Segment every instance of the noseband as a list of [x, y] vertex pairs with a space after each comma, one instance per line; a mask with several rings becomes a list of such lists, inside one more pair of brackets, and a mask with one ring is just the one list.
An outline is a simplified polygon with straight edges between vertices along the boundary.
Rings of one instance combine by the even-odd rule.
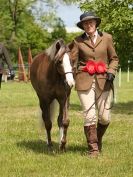
[[65, 73], [63, 74], [65, 75], [70, 73], [73, 74], [73, 72], [67, 72]]

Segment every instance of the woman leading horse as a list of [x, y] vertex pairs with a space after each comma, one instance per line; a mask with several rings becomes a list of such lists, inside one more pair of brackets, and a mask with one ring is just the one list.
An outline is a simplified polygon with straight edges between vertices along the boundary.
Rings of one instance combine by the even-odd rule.
[[[112, 37], [110, 34], [103, 32], [98, 31], [97, 27], [101, 24], [101, 18], [97, 16], [94, 12], [84, 12], [80, 17], [80, 21], [76, 24], [80, 29], [84, 30], [84, 33], [76, 37], [69, 46], [70, 50], [70, 57], [74, 64], [76, 72], [75, 83], [78, 94], [84, 113], [84, 131], [87, 141], [88, 146], [89, 156], [93, 157], [97, 156], [102, 149], [102, 139], [110, 123], [111, 117], [110, 113], [110, 109], [111, 97], [111, 85], [113, 85], [113, 81], [115, 77], [117, 71], [119, 60], [114, 47]], [[98, 124], [97, 121], [96, 108], [98, 108]], [[97, 128], [96, 126], [97, 123]]]

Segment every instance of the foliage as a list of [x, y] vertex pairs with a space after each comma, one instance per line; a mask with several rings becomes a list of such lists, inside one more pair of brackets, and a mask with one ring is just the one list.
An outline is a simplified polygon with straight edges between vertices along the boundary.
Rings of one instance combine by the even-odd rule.
[[59, 38], [67, 39], [66, 38], [66, 31], [65, 26], [63, 21], [59, 18], [56, 25], [54, 26], [53, 27], [53, 31], [51, 33], [52, 37], [51, 35], [53, 41]]
[[117, 52], [120, 59], [120, 63], [123, 69], [127, 69], [128, 60], [130, 60], [130, 68], [133, 69], [133, 52], [132, 48], [133, 40], [133, 35], [132, 31], [133, 27], [133, 4], [132, 0], [86, 0], [82, 1], [76, 0], [27, 0], [0, 0], [0, 27], [0, 40], [6, 44], [10, 51], [12, 59], [16, 62], [17, 60], [17, 52], [19, 45], [22, 49], [24, 54], [24, 60], [27, 56], [28, 47], [31, 47], [32, 52], [34, 56], [40, 51], [48, 47], [55, 39], [60, 38], [64, 38], [67, 44], [79, 33], [70, 33], [72, 34], [66, 32], [64, 22], [57, 15], [56, 8], [60, 3], [69, 5], [72, 3], [79, 3], [82, 10], [86, 11], [90, 10], [94, 10], [101, 18], [102, 22], [100, 26], [101, 30], [111, 33], [113, 36]]
[[126, 69], [127, 67], [128, 60], [131, 60], [133, 65], [133, 52], [132, 48], [133, 40], [133, 35], [132, 31], [133, 27], [133, 4], [132, 0], [106, 0], [100, 1], [102, 0], [96, 0], [90, 1], [86, 0], [86, 1], [80, 3], [82, 9], [86, 11], [90, 11], [88, 10], [94, 11], [101, 17], [102, 21], [102, 23], [100, 27], [103, 31], [106, 31], [112, 34], [113, 34], [114, 39], [118, 55], [119, 56], [121, 65], [123, 69]]
[[3, 14], [2, 10], [1, 12], [1, 7], [0, 10], [0, 41], [6, 42], [6, 40], [9, 40], [11, 32], [13, 26], [9, 15], [7, 11], [6, 11], [4, 15]]
[[83, 123], [81, 107], [79, 103], [79, 99], [75, 90], [72, 90], [71, 98], [70, 111], [69, 110], [70, 125], [68, 129], [67, 140], [67, 149], [66, 153], [58, 153], [58, 138], [59, 132], [56, 117], [52, 129], [53, 151], [48, 151], [45, 138], [46, 134], [44, 128], [40, 129], [38, 117], [39, 117], [38, 99], [30, 83], [16, 82], [12, 82], [2, 83], [0, 105], [0, 137], [1, 141], [0, 148], [0, 176], [5, 177], [76, 177], [132, 177], [133, 171], [133, 162], [132, 158], [133, 146], [133, 119], [133, 96], [132, 92], [133, 80], [133, 73], [130, 73], [131, 80], [128, 84], [126, 81], [127, 73], [122, 73], [122, 85], [117, 91], [117, 102], [112, 110], [112, 120], [103, 140], [103, 152], [98, 158], [94, 159], [87, 158], [87, 145], [83, 129]]
[[66, 31], [64, 23], [61, 18], [60, 18], [56, 15], [56, 11], [57, 3], [65, 3], [69, 4], [74, 1], [67, 0], [65, 1], [59, 1], [49, 0], [51, 1], [45, 0], [7, 0], [5, 3], [5, 0], [0, 0], [0, 26], [1, 24], [0, 33], [0, 40], [5, 43], [8, 48], [10, 52], [11, 58], [15, 61], [13, 62], [17, 62], [18, 48], [19, 47], [21, 47], [22, 52], [24, 60], [28, 61], [27, 60], [27, 56], [28, 48], [30, 47], [32, 51], [32, 55], [35, 56], [37, 53], [46, 48], [56, 39], [59, 38], [64, 38], [66, 41]]
[[56, 40], [56, 39], [61, 38], [65, 39], [66, 37], [66, 31], [64, 23], [61, 18], [57, 16], [55, 11], [51, 11], [47, 13], [45, 13], [43, 14], [40, 19], [41, 25], [44, 29], [48, 29], [48, 30], [51, 34], [51, 38], [49, 39], [51, 43]]
[[81, 34], [83, 33], [81, 32], [70, 32], [72, 33], [67, 33], [66, 36], [66, 41], [67, 45], [68, 43], [72, 42], [72, 41], [75, 37], [80, 35]]
[[27, 62], [27, 56], [28, 48], [30, 47], [32, 50], [32, 55], [34, 56], [40, 51], [46, 49], [49, 44], [49, 39], [51, 35], [45, 30], [40, 27], [39, 25], [34, 22], [33, 16], [31, 16], [31, 15], [26, 13], [21, 16], [22, 19], [20, 19], [21, 21], [22, 22], [18, 24], [17, 32], [17, 36], [12, 40], [8, 42], [9, 48], [12, 55], [12, 58], [17, 59], [17, 53], [18, 47], [21, 47], [21, 49], [23, 53], [23, 57]]
[[[33, 56], [35, 56], [39, 51], [43, 50], [49, 46], [51, 42], [51, 35], [48, 31], [47, 28], [45, 28], [37, 21], [38, 19], [34, 17], [34, 10], [38, 11], [36, 6], [35, 8], [35, 2], [36, 4], [37, 0], [29, 0], [31, 1], [19, 0], [12, 1], [10, 0], [5, 2], [4, 4], [3, 0], [0, 0], [0, 2], [2, 5], [0, 8], [1, 19], [0, 22], [1, 28], [0, 30], [1, 34], [0, 38], [2, 42], [6, 43], [10, 51], [11, 57], [16, 63], [17, 59], [17, 53], [18, 47], [21, 47], [23, 52], [23, 58], [27, 60], [27, 52], [29, 47], [31, 48]], [[50, 17], [46, 20], [49, 21]], [[49, 0], [47, 4], [50, 4]], [[45, 2], [47, 1], [42, 1]]]

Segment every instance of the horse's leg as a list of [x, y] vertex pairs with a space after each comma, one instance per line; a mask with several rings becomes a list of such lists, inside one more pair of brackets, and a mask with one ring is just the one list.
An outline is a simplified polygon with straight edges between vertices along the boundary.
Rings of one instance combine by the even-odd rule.
[[0, 74], [0, 88], [1, 90], [1, 86], [2, 78], [2, 74]]
[[67, 130], [69, 125], [68, 112], [68, 100], [67, 100], [63, 103], [64, 102], [60, 102], [60, 109], [58, 119], [58, 124], [60, 132], [60, 138], [59, 145], [60, 143], [59, 148], [62, 152], [63, 151], [67, 150], [65, 148], [66, 143], [67, 139], [66, 141], [67, 134]]
[[50, 117], [50, 105], [45, 102], [44, 104], [44, 102], [40, 104], [40, 105], [42, 112], [42, 117], [45, 125], [47, 136], [47, 144], [50, 149], [52, 146], [51, 135], [52, 123]]

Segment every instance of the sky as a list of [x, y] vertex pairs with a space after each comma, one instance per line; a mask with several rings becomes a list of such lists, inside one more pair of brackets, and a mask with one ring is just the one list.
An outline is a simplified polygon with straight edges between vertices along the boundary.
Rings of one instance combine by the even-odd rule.
[[[75, 4], [70, 5], [68, 6], [69, 5], [64, 5], [60, 3], [58, 2], [60, 1], [54, 1], [57, 3], [56, 6], [57, 15], [63, 20], [66, 27], [67, 32], [77, 32], [82, 30], [76, 26], [76, 23], [79, 22], [80, 14], [81, 16], [82, 12], [78, 6], [78, 3], [77, 5]], [[42, 10], [42, 8], [46, 11], [48, 7], [45, 3], [44, 5], [40, 0], [37, 4], [38, 8]]]
[[60, 18], [61, 16], [61, 18], [64, 22], [64, 23], [66, 26], [67, 30], [71, 32], [72, 31], [80, 31], [80, 30], [77, 26], [76, 28], [76, 23], [79, 22], [79, 18], [82, 13], [82, 12], [78, 6], [79, 5], [73, 5], [67, 6], [59, 5], [57, 9], [57, 13]]

